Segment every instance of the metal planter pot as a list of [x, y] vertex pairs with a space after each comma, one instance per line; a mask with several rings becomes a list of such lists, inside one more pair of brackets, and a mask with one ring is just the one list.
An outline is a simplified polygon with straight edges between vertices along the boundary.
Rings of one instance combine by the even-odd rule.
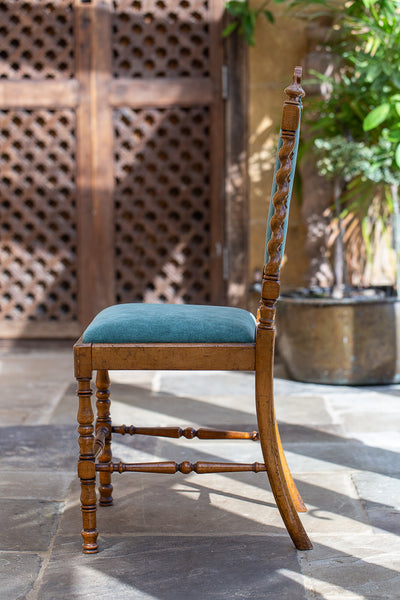
[[366, 299], [340, 299], [292, 298], [282, 296], [277, 305], [277, 346], [281, 357], [289, 374], [293, 379], [305, 382], [342, 385], [392, 384], [400, 382], [400, 300], [396, 298]]

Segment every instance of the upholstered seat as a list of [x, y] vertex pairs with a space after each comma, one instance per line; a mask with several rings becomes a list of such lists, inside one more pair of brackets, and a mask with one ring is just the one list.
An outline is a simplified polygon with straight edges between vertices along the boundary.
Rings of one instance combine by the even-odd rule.
[[256, 320], [252, 313], [238, 308], [217, 306], [188, 305], [144, 304], [126, 304], [110, 306], [99, 313], [87, 328], [83, 335], [83, 343], [255, 343]]

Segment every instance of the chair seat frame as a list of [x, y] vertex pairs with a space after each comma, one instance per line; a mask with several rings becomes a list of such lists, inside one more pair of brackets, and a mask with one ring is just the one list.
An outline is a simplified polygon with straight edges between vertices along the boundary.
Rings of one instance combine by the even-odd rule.
[[[75, 374], [78, 384], [78, 425], [80, 453], [77, 472], [81, 482], [81, 506], [83, 522], [83, 552], [89, 554], [98, 552], [96, 520], [97, 501], [96, 494], [96, 473], [99, 472], [100, 506], [112, 505], [112, 473], [129, 471], [172, 474], [178, 472], [214, 473], [242, 471], [266, 471], [276, 503], [289, 534], [298, 550], [308, 550], [313, 548], [297, 513], [306, 509], [290, 473], [282, 447], [275, 414], [273, 394], [273, 375], [275, 336], [275, 304], [280, 292], [279, 274], [284, 242], [284, 222], [287, 216], [289, 189], [288, 178], [292, 168], [292, 159], [300, 113], [300, 99], [304, 93], [301, 87], [301, 69], [296, 67], [292, 85], [285, 89], [288, 98], [284, 103], [281, 132], [283, 142], [279, 154], [280, 167], [276, 175], [277, 189], [273, 197], [274, 215], [271, 220], [271, 238], [268, 244], [269, 259], [264, 268], [259, 316], [254, 343], [180, 343], [113, 344], [101, 343], [86, 344], [80, 338], [74, 346]], [[141, 427], [111, 424], [109, 370], [202, 370], [251, 371], [255, 372], [256, 406], [258, 432], [243, 432], [173, 427]], [[147, 435], [209, 439], [252, 439], [261, 443], [264, 462], [251, 464], [203, 462], [116, 463], [112, 461], [111, 441], [114, 434]], [[96, 381], [97, 415], [95, 425], [92, 404], [91, 380], [93, 371], [97, 371]]]

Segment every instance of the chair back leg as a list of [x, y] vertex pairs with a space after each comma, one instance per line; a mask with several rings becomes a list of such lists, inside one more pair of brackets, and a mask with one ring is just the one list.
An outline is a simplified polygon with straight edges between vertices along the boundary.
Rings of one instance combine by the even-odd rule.
[[[110, 463], [112, 459], [111, 441], [112, 435], [112, 425], [110, 411], [110, 378], [107, 370], [98, 370], [96, 378], [96, 394], [97, 400], [96, 405], [97, 409], [96, 432], [96, 438], [102, 432], [104, 432], [104, 445], [101, 453], [98, 458], [99, 463]], [[112, 495], [113, 487], [111, 483], [111, 472], [106, 472], [100, 471], [99, 478], [100, 483], [99, 488], [99, 504], [102, 506], [109, 506], [113, 504], [113, 500]]]
[[279, 452], [279, 456], [281, 461], [283, 470], [288, 488], [297, 512], [307, 512], [307, 509], [297, 488], [294, 481], [288, 466], [285, 454], [282, 445], [278, 426], [277, 421], [275, 416], [276, 438]]
[[268, 476], [273, 494], [280, 513], [290, 536], [298, 550], [310, 550], [312, 546], [298, 515], [281, 457], [284, 449], [280, 451], [277, 431], [273, 397], [273, 371], [274, 349], [274, 330], [259, 329], [257, 333], [256, 372], [256, 409], [260, 440], [261, 445]]

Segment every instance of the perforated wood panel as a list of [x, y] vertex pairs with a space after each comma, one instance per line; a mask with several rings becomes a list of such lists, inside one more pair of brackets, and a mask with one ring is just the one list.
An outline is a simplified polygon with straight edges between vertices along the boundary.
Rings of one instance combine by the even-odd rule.
[[209, 30], [209, 2], [200, 0], [166, 0], [160, 1], [116, 0], [114, 4], [115, 10], [113, 18], [113, 73], [115, 77], [185, 77], [210, 76], [209, 56], [210, 39]]
[[6, 0], [0, 2], [0, 77], [16, 79], [60, 79], [74, 76], [74, 48], [72, 43], [74, 18], [73, 11], [73, 3], [65, 0], [41, 1]]
[[136, 301], [194, 303], [220, 302], [222, 298], [223, 198], [223, 104], [221, 88], [223, 0], [89, 0], [0, 0], [0, 230], [0, 336], [65, 337], [78, 335], [95, 313], [110, 303]]
[[209, 181], [210, 165], [209, 142], [210, 115], [207, 107], [197, 108], [184, 108], [141, 110], [123, 109], [115, 112], [116, 202], [116, 291], [118, 302], [132, 301], [205, 303], [210, 301], [210, 188]]
[[3, 320], [19, 322], [38, 320], [69, 321], [77, 318], [76, 287], [76, 252], [75, 167], [74, 153], [75, 143], [75, 113], [70, 110], [55, 111], [47, 110], [26, 111], [22, 110], [0, 111], [1, 150], [0, 199], [1, 206], [0, 223], [1, 228], [0, 247], [1, 316]]

